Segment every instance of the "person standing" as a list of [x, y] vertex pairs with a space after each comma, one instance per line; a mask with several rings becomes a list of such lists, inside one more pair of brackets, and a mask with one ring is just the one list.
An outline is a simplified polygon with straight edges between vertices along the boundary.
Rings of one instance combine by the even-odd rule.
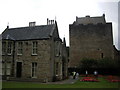
[[77, 80], [79, 77], [79, 73], [77, 71], [76, 76]]
[[88, 71], [86, 69], [86, 78], [88, 75]]
[[77, 78], [76, 77], [76, 72], [74, 70], [73, 75], [73, 79]]
[[96, 78], [97, 80], [98, 76], [98, 72], [96, 71], [94, 71], [94, 75]]

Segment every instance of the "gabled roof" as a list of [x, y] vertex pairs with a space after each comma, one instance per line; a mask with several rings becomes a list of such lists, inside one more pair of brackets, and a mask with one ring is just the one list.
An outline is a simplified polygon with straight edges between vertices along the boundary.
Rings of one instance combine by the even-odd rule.
[[2, 34], [2, 39], [19, 40], [24, 40], [39, 39], [47, 39], [51, 37], [49, 36], [52, 36], [55, 29], [56, 24], [55, 26], [55, 24], [50, 24], [52, 25], [45, 25], [37, 26], [27, 27], [13, 28], [6, 28], [4, 32]]
[[105, 24], [106, 23], [105, 18], [105, 14], [102, 15], [104, 16], [94, 17], [87, 16], [85, 17], [79, 17], [81, 18], [76, 17], [76, 21], [75, 24], [81, 24], [85, 25], [90, 24], [96, 24], [100, 23]]

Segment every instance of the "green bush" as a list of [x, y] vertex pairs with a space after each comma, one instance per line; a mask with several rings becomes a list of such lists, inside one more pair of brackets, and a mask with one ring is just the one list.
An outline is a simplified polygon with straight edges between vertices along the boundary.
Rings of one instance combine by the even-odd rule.
[[81, 68], [87, 69], [92, 68], [118, 68], [119, 67], [118, 62], [118, 61], [107, 58], [97, 60], [93, 59], [92, 59], [85, 58], [81, 60], [79, 66]]
[[89, 59], [85, 58], [81, 60], [80, 63], [80, 68], [84, 68], [87, 69], [92, 68], [96, 68], [98, 64], [97, 60], [93, 59]]
[[118, 64], [116, 60], [109, 59], [107, 58], [103, 58], [105, 59], [98, 60], [98, 68], [118, 68]]

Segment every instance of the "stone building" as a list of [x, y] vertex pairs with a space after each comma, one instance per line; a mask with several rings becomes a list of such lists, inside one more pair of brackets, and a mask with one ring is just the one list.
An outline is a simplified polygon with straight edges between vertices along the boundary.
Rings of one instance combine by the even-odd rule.
[[63, 65], [62, 69], [63, 71], [62, 70], [63, 74], [63, 79], [66, 79], [68, 76], [68, 59], [69, 61], [68, 51], [66, 46], [66, 42], [65, 38], [63, 38], [62, 49], [62, 61], [63, 59], [62, 65]]
[[28, 27], [11, 28], [10, 29], [8, 25], [7, 28], [3, 31], [2, 36], [2, 73], [3, 79], [27, 81], [32, 81], [49, 82], [57, 80], [61, 80], [67, 77], [67, 66], [68, 61], [66, 52], [66, 48], [65, 39], [63, 43], [59, 36], [58, 28], [57, 23], [56, 21], [47, 19], [47, 25], [39, 25], [41, 26], [35, 25], [35, 22], [30, 22]]
[[94, 17], [87, 16], [85, 17], [79, 17], [81, 18], [76, 17], [76, 21], [74, 21], [74, 23], [69, 25], [70, 48], [70, 56], [69, 67], [74, 68], [78, 67], [80, 63], [80, 60], [84, 59], [82, 58], [95, 59], [101, 59], [106, 58], [115, 59], [115, 55], [116, 51], [115, 47], [113, 46], [113, 42], [112, 27], [112, 23], [110, 22], [106, 22], [105, 18], [105, 14], [102, 15], [104, 16]]

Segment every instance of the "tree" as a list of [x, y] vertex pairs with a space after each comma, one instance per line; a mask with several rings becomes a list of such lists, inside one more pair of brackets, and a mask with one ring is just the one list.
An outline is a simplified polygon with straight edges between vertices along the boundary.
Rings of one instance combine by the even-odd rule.
[[98, 71], [102, 74], [118, 74], [119, 69], [120, 65], [119, 67], [119, 62], [116, 60], [114, 60], [107, 58], [97, 60], [93, 59], [92, 59], [85, 58], [81, 60], [80, 63], [80, 69], [84, 71], [84, 70], [88, 70], [92, 72], [94, 71], [92, 70], [100, 70]]
[[96, 68], [98, 64], [97, 60], [93, 59], [89, 59], [85, 58], [81, 60], [80, 63], [80, 67], [85, 69]]

